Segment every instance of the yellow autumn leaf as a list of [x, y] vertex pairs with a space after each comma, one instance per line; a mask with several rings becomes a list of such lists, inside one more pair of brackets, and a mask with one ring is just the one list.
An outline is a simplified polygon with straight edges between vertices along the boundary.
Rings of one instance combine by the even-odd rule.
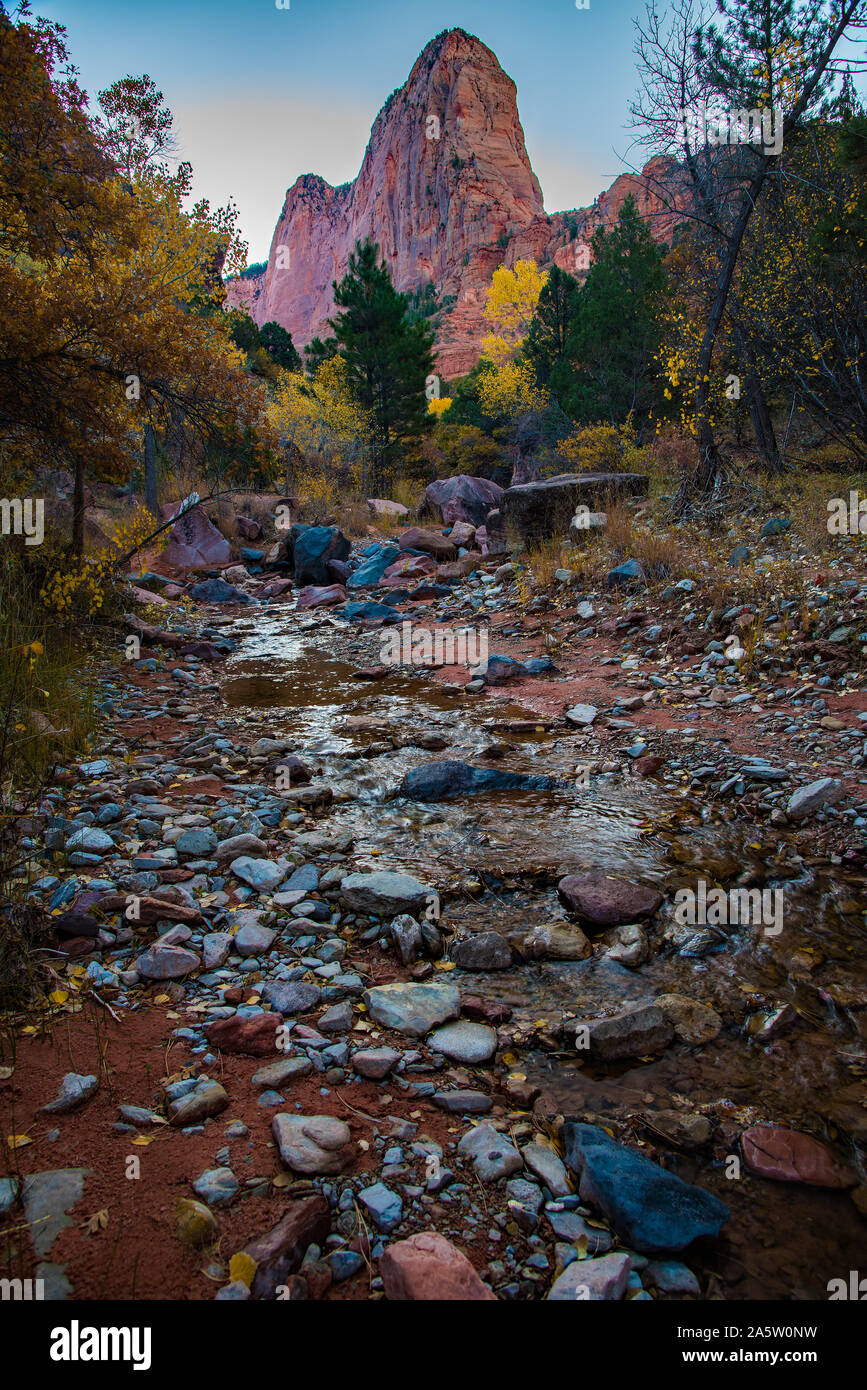
[[161, 994], [155, 998], [153, 1002], [156, 1004], [162, 1004], [170, 1002], [170, 997], [166, 994]]
[[44, 648], [41, 642], [34, 640], [29, 645], [29, 650], [37, 655], [44, 655]]
[[505, 1066], [514, 1066], [518, 1061], [518, 1057], [513, 1052], [509, 1051], [502, 1055], [501, 1060]]
[[258, 1266], [257, 1261], [245, 1252], [239, 1252], [231, 1257], [229, 1264], [229, 1276], [230, 1282], [241, 1282], [250, 1288]]
[[69, 993], [65, 990], [57, 989], [49, 993], [48, 997], [50, 1002], [57, 1005], [60, 1005], [66, 1002], [69, 997]]
[[443, 971], [450, 971], [456, 968], [456, 962], [439, 960], [434, 963], [435, 969]]
[[7, 1137], [7, 1144], [10, 1149], [17, 1149], [28, 1145], [34, 1142], [25, 1134], [16, 1135], [12, 1134]]
[[28, 1036], [35, 1035], [38, 1031], [37, 1027], [33, 1025], [28, 1025], [21, 1029], [23, 1035]]
[[146, 1146], [152, 1143], [154, 1136], [138, 1135], [131, 1141], [132, 1145], [141, 1146]]

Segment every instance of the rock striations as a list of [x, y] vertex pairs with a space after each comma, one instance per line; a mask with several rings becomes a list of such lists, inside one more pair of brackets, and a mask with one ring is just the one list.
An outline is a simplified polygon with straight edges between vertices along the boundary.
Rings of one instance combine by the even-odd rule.
[[677, 218], [667, 205], [663, 189], [676, 181], [677, 166], [674, 160], [656, 159], [639, 175], [622, 175], [590, 208], [546, 215], [542, 192], [527, 155], [514, 84], [487, 45], [457, 28], [433, 38], [418, 58], [406, 83], [388, 99], [374, 122], [358, 178], [335, 188], [313, 173], [301, 176], [288, 191], [272, 242], [267, 268], [259, 277], [229, 282], [227, 306], [244, 305], [260, 325], [274, 319], [288, 329], [299, 349], [316, 336], [326, 336], [333, 307], [332, 281], [342, 278], [356, 240], [370, 237], [379, 243], [399, 290], [422, 293], [432, 283], [442, 307], [436, 342], [438, 369], [447, 380], [466, 373], [477, 362], [484, 333], [483, 306], [494, 269], [523, 257], [581, 274], [581, 253], [598, 226], [614, 224], [625, 197], [631, 192], [659, 241], [669, 239]]

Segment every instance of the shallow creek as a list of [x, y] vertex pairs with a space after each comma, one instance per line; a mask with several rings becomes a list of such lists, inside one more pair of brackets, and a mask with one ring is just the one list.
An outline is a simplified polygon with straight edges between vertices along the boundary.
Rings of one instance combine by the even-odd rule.
[[[474, 699], [428, 675], [398, 671], [376, 684], [352, 679], [354, 670], [378, 661], [378, 634], [359, 635], [326, 618], [299, 615], [283, 606], [235, 624], [240, 647], [226, 666], [222, 693], [229, 707], [267, 720], [275, 737], [286, 737], [335, 793], [322, 828], [352, 831], [358, 868], [400, 868], [435, 886], [443, 897], [443, 926], [458, 935], [493, 929], [508, 937], [540, 923], [569, 921], [556, 895], [556, 881], [565, 873], [594, 870], [658, 885], [667, 900], [650, 929], [650, 959], [634, 970], [597, 955], [583, 962], [535, 961], [494, 973], [455, 971], [461, 990], [505, 1001], [526, 1038], [516, 1065], [543, 1092], [535, 1111], [628, 1123], [636, 1137], [657, 1145], [669, 1167], [717, 1192], [733, 1208], [727, 1236], [704, 1254], [705, 1269], [718, 1275], [720, 1297], [826, 1298], [826, 1282], [865, 1262], [859, 1224], [848, 1195], [754, 1178], [726, 1179], [726, 1156], [737, 1153], [737, 1136], [753, 1120], [789, 1123], [843, 1143], [852, 1160], [867, 1137], [867, 1048], [865, 1044], [867, 973], [864, 877], [839, 867], [810, 866], [789, 850], [784, 836], [722, 819], [711, 807], [622, 772], [592, 776], [589, 788], [577, 784], [575, 766], [594, 754], [562, 725], [551, 729], [503, 688]], [[565, 1013], [586, 1018], [652, 999], [660, 993], [679, 993], [712, 1005], [725, 1021], [719, 1037], [699, 1048], [676, 1043], [657, 1059], [599, 1067], [547, 1040]], [[784, 888], [785, 928], [773, 937], [757, 925], [724, 927], [717, 947], [704, 955], [686, 954], [671, 934], [673, 893], [701, 878], [713, 883]], [[490, 793], [426, 806], [393, 797], [408, 769], [442, 758], [556, 777], [563, 785], [554, 792]], [[700, 1158], [659, 1139], [652, 1116], [670, 1110], [710, 1113], [718, 1138]], [[750, 1034], [750, 1018], [791, 1004], [791, 1021], [763, 1041]], [[377, 726], [347, 732], [344, 721], [351, 715], [373, 718]], [[427, 751], [411, 740], [441, 736], [443, 750]], [[400, 746], [360, 757], [359, 751], [392, 740]], [[496, 762], [481, 754], [497, 742], [508, 745]]]

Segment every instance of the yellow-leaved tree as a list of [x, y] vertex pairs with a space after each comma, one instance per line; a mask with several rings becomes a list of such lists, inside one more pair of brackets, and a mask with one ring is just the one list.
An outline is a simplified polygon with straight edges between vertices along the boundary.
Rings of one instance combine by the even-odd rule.
[[287, 458], [287, 485], [311, 513], [329, 512], [342, 493], [361, 495], [369, 461], [372, 420], [351, 391], [344, 360], [336, 355], [321, 362], [310, 380], [300, 373], [282, 372], [268, 408], [269, 421]]
[[482, 342], [482, 356], [497, 368], [507, 361], [513, 361], [520, 352], [536, 310], [540, 294], [548, 276], [539, 270], [534, 261], [518, 259], [513, 270], [500, 266], [493, 274], [492, 283], [487, 292], [484, 316], [491, 329]]

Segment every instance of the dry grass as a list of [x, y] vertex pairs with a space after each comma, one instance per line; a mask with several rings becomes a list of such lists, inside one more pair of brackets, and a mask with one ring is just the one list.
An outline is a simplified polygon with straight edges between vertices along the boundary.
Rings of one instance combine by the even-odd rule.
[[533, 544], [527, 549], [526, 562], [532, 574], [536, 589], [545, 589], [553, 583], [555, 571], [561, 568], [570, 568], [570, 555], [565, 542], [556, 538], [550, 538]]

